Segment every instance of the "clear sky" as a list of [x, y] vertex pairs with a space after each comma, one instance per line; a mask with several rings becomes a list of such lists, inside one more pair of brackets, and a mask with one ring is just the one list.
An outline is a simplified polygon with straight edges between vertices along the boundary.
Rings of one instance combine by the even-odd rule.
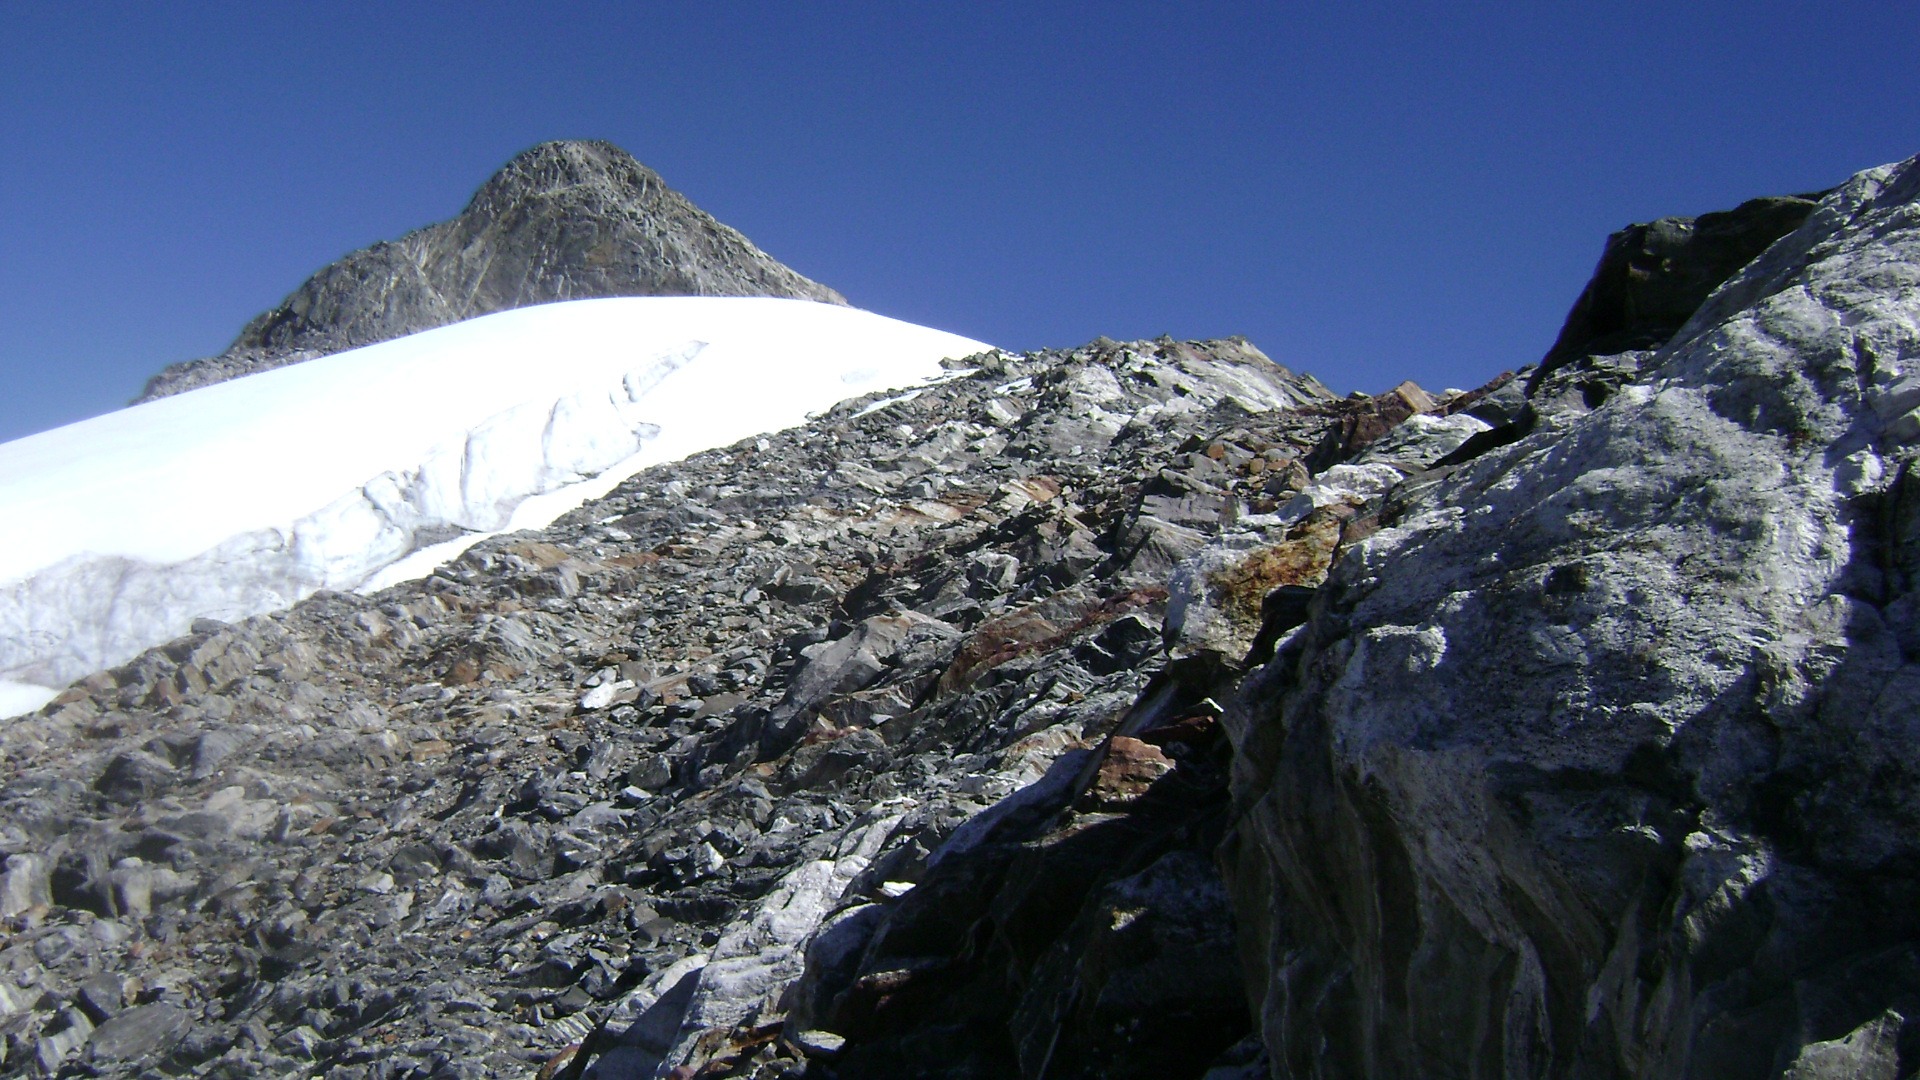
[[73, 4], [0, 0], [0, 440], [118, 407], [164, 364], [220, 351], [244, 322], [342, 253], [449, 216], [511, 154], [546, 138], [608, 138], [773, 255], [872, 310], [1020, 349], [1113, 337], [1245, 335], [1283, 364], [1314, 373], [1335, 389], [1378, 391], [1406, 377], [1434, 388], [1473, 385], [1544, 353], [1610, 231], [1635, 220], [1727, 208], [1749, 197], [1824, 188], [1863, 168], [1920, 153], [1920, 5], [1878, 2], [1170, 3], [313, 3]]

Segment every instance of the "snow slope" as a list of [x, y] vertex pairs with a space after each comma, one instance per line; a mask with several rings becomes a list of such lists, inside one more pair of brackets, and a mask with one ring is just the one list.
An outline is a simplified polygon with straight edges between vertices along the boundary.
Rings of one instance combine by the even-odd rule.
[[[650, 297], [586, 300], [513, 310], [177, 395], [0, 445], [0, 716], [25, 712], [66, 682], [184, 633], [197, 616], [229, 620], [289, 605], [316, 590], [358, 588], [409, 554], [464, 534], [538, 526], [643, 467], [788, 426], [851, 395], [913, 385], [940, 373], [938, 361], [988, 348], [977, 341], [848, 308], [767, 298]], [[406, 571], [425, 574], [435, 560], [416, 557]]]

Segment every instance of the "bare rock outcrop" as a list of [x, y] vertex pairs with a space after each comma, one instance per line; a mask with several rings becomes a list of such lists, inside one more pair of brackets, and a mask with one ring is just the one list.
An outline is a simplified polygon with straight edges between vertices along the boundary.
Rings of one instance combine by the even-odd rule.
[[1752, 199], [1733, 209], [1690, 217], [1670, 217], [1631, 225], [1609, 236], [1595, 272], [1570, 312], [1541, 365], [1543, 372], [1580, 357], [1659, 348], [1674, 336], [1713, 291], [1755, 259], [1775, 241], [1802, 224], [1824, 193]]
[[347, 255], [315, 274], [273, 309], [253, 318], [221, 355], [172, 365], [150, 379], [138, 402], [504, 310], [555, 301], [622, 296], [767, 296], [846, 304], [842, 295], [778, 263], [737, 231], [717, 221], [624, 151], [602, 140], [545, 142], [516, 156], [483, 185], [457, 217]]
[[1920, 165], [1910, 162], [1863, 173], [1824, 198], [1801, 225], [1714, 293], [1667, 345], [1622, 367], [1620, 388], [1596, 404], [1574, 394], [1543, 403], [1528, 434], [1401, 485], [1380, 503], [1376, 530], [1352, 540], [1224, 717], [1236, 746], [1234, 789], [1240, 821], [1226, 848], [1264, 1036], [1276, 1076], [1719, 1077], [1911, 1075], [1920, 1034], [1906, 1018], [1920, 1017], [1920, 685], [1916, 442], [1920, 427]]

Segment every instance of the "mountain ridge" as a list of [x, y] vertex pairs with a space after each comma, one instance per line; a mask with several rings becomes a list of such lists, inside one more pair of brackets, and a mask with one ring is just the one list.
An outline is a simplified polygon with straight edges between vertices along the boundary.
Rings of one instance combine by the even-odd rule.
[[[805, 423], [646, 470], [542, 531], [490, 538], [431, 575], [367, 597], [323, 592], [284, 612], [216, 623], [76, 683], [40, 713], [0, 729], [10, 779], [0, 786], [0, 1051], [40, 1074], [714, 1080], [1150, 1080], [1458, 1076], [1486, 1080], [1904, 1080], [1920, 1063], [1920, 160], [1867, 170], [1813, 203], [1766, 202], [1743, 265], [1676, 224], [1615, 234], [1583, 297], [1652, 281], [1660, 303], [1611, 307], [1596, 335], [1564, 332], [1550, 365], [1499, 374], [1476, 390], [1337, 396], [1238, 340], [1118, 342], [953, 360], [938, 383], [843, 402]], [[1659, 278], [1635, 279], [1634, 252], [1663, 259]]]

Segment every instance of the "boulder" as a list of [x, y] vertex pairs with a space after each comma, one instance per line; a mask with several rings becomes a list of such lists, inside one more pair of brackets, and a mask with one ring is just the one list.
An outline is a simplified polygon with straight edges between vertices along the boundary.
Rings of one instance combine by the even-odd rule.
[[1756, 198], [1729, 210], [1692, 217], [1670, 217], [1631, 225], [1609, 236], [1594, 272], [1542, 362], [1535, 378], [1580, 357], [1659, 348], [1674, 336], [1714, 290], [1743, 269], [1775, 241], [1801, 226], [1825, 192], [1804, 195]]

